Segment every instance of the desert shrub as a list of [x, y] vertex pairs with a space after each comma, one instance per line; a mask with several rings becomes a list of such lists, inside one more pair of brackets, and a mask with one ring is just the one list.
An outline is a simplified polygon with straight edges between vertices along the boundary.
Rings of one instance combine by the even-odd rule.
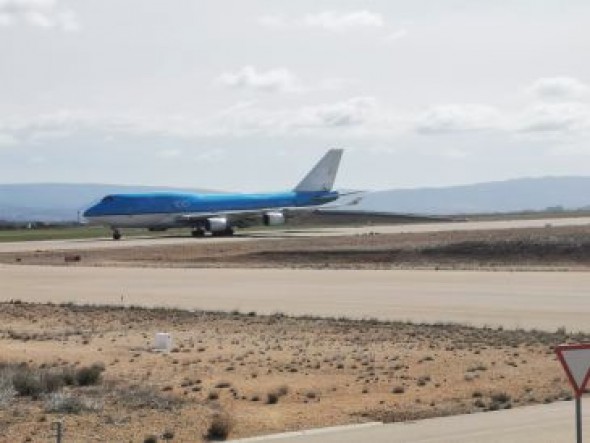
[[94, 364], [89, 367], [82, 367], [75, 371], [75, 377], [76, 383], [80, 386], [87, 386], [94, 385], [98, 384], [101, 380], [101, 375], [104, 370], [104, 366], [99, 364]]
[[79, 397], [66, 395], [62, 393], [54, 393], [47, 397], [45, 405], [45, 411], [54, 413], [77, 414], [83, 411], [85, 408], [83, 403]]
[[503, 392], [498, 392], [500, 393], [495, 393], [491, 395], [491, 400], [496, 403], [506, 403], [510, 401], [511, 399], [510, 395], [507, 394]]
[[59, 392], [61, 393], [53, 393], [47, 396], [45, 404], [45, 411], [51, 413], [74, 414], [78, 414], [87, 411], [95, 411], [101, 409], [101, 405], [95, 400], [85, 398], [75, 395], [68, 394]]
[[174, 432], [171, 430], [167, 430], [163, 432], [162, 437], [165, 440], [172, 440], [174, 437]]
[[12, 400], [17, 393], [13, 386], [11, 377], [0, 372], [0, 408], [3, 408], [9, 405]]
[[484, 408], [486, 406], [482, 399], [481, 398], [477, 398], [474, 402], [474, 406], [480, 408]]
[[288, 386], [284, 385], [283, 385], [276, 388], [274, 389], [267, 394], [266, 403], [269, 404], [274, 404], [278, 403], [279, 399], [284, 396], [289, 392], [289, 390]]
[[40, 377], [31, 370], [26, 369], [15, 373], [12, 379], [12, 383], [15, 390], [20, 396], [27, 396], [35, 399], [39, 397], [43, 390], [42, 387]]
[[65, 384], [63, 372], [44, 371], [40, 373], [40, 378], [41, 388], [43, 393], [49, 393], [59, 391]]
[[276, 389], [276, 392], [279, 396], [280, 397], [284, 396], [288, 394], [289, 390], [288, 386], [284, 385], [281, 386]]
[[274, 391], [272, 391], [267, 394], [266, 404], [274, 404], [278, 403], [279, 397], [279, 395]]
[[173, 396], [161, 394], [154, 388], [133, 386], [125, 389], [120, 389], [117, 393], [117, 397], [121, 403], [131, 408], [162, 410], [171, 410], [183, 403], [179, 398]]
[[397, 386], [392, 389], [392, 393], [397, 394], [401, 394], [405, 392], [405, 388], [402, 386]]
[[224, 413], [220, 413], [214, 415], [205, 435], [204, 434], [204, 439], [208, 441], [221, 441], [226, 440], [230, 433], [232, 428], [232, 423], [231, 419], [228, 414]]
[[157, 436], [153, 435], [148, 435], [150, 436], [145, 437], [143, 441], [143, 443], [157, 443], [158, 441], [158, 440]]

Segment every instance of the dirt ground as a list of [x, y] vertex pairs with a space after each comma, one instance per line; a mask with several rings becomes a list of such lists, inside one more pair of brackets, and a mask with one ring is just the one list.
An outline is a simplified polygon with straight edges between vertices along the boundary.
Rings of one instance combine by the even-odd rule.
[[198, 239], [180, 244], [143, 246], [139, 248], [135, 246], [87, 250], [41, 250], [30, 252], [0, 253], [0, 263], [55, 265], [116, 266], [270, 268], [359, 269], [479, 269], [483, 268], [504, 269], [526, 268], [590, 270], [590, 226], [549, 227], [478, 231], [463, 231], [391, 234], [368, 234], [349, 236], [280, 238], [255, 241], [220, 243], [200, 243]]
[[[67, 442], [110, 441], [142, 442], [152, 435], [184, 442], [204, 441], [206, 435], [233, 438], [317, 427], [373, 421], [395, 421], [506, 408], [571, 398], [569, 387], [552, 350], [557, 343], [590, 340], [590, 336], [548, 332], [469, 327], [450, 324], [421, 324], [267, 315], [121, 307], [32, 304], [15, 301], [0, 304], [0, 442], [45, 441], [52, 435], [51, 422], [63, 420]], [[545, 269], [588, 270], [590, 266], [590, 227], [549, 227], [541, 228], [394, 234], [369, 234], [341, 237], [302, 237], [226, 243], [199, 243], [198, 239], [181, 244], [85, 250], [16, 252], [0, 254], [1, 263], [80, 266], [359, 269]], [[152, 345], [156, 332], [171, 332], [175, 343], [170, 353], [153, 352]], [[79, 375], [98, 368], [97, 377], [89, 384]]]
[[[338, 319], [292, 318], [280, 315], [262, 316], [252, 313], [221, 313], [139, 308], [28, 304], [17, 302], [0, 304], [0, 352], [2, 364], [35, 371], [72, 371], [96, 363], [105, 369], [97, 385], [59, 387], [61, 395], [78, 400], [73, 408], [56, 407], [55, 393], [44, 393], [36, 397], [9, 392], [7, 375], [0, 367], [0, 441], [48, 441], [52, 421], [63, 419], [68, 442], [109, 441], [142, 442], [149, 435], [174, 434], [174, 441], [201, 442], [213, 422], [221, 419], [231, 438], [307, 428], [378, 420], [395, 421], [512, 407], [571, 398], [565, 377], [553, 354], [552, 346], [570, 340], [589, 340], [589, 336], [568, 336], [562, 330], [557, 333], [514, 331], [443, 324], [431, 325]], [[171, 332], [174, 342], [171, 353], [159, 353], [152, 350], [153, 337], [157, 331]]]

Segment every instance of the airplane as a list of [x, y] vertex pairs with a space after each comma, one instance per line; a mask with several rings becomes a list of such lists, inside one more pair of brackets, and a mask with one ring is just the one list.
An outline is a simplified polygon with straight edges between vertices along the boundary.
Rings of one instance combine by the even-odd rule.
[[343, 196], [355, 193], [343, 193], [332, 190], [338, 168], [343, 153], [343, 149], [330, 149], [292, 191], [276, 193], [252, 194], [203, 194], [169, 193], [115, 194], [106, 196], [82, 213], [88, 224], [96, 224], [110, 227], [114, 241], [121, 239], [121, 228], [146, 228], [152, 231], [161, 231], [175, 227], [190, 227], [193, 237], [203, 237], [207, 232], [214, 236], [234, 236], [234, 228], [246, 226], [257, 222], [269, 226], [285, 224], [285, 214], [297, 210], [310, 210], [334, 201]]

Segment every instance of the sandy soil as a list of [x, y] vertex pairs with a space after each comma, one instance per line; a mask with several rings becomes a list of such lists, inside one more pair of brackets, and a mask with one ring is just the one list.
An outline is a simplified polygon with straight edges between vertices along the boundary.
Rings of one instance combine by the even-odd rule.
[[[560, 333], [529, 332], [447, 325], [417, 325], [401, 323], [264, 316], [148, 309], [15, 304], [0, 304], [0, 354], [3, 362], [21, 363], [48, 370], [75, 368], [101, 361], [105, 368], [100, 384], [90, 387], [65, 387], [63, 391], [84, 401], [88, 409], [67, 414], [49, 413], [47, 395], [36, 400], [23, 396], [6, 399], [0, 411], [0, 441], [47, 441], [50, 423], [63, 416], [68, 441], [143, 441], [146, 435], [173, 431], [175, 441], [200, 441], [215, 415], [225, 414], [232, 422], [231, 438], [279, 431], [378, 420], [393, 421], [511, 407], [560, 399], [569, 397], [567, 384], [550, 346], [569, 340], [589, 340], [587, 336], [570, 337]], [[151, 352], [153, 334], [163, 330], [174, 334], [174, 349], [168, 354]]]
[[[387, 422], [506, 408], [567, 398], [571, 395], [551, 347], [566, 341], [589, 341], [589, 335], [568, 336], [564, 329], [552, 332], [476, 328], [449, 324], [420, 324], [306, 317], [291, 318], [271, 312], [390, 319], [411, 318], [427, 322], [448, 321], [539, 327], [554, 331], [559, 326], [586, 331], [590, 304], [586, 295], [590, 275], [587, 271], [590, 266], [590, 227], [537, 221], [535, 226], [518, 224], [464, 225], [442, 224], [377, 230], [298, 231], [289, 236], [265, 233], [259, 242], [255, 236], [224, 240], [152, 239], [115, 243], [99, 242], [51, 242], [48, 248], [31, 245], [0, 248], [0, 328], [0, 441], [48, 441], [51, 421], [64, 419], [67, 441], [142, 441], [148, 435], [174, 434], [174, 441], [200, 442], [214, 421], [222, 424], [233, 438], [290, 430], [380, 420]], [[31, 374], [45, 385], [57, 374], [75, 374], [98, 361], [103, 379], [91, 386], [50, 385], [61, 393], [14, 394], [15, 373]], [[171, 354], [156, 353], [150, 349], [155, 332], [171, 332], [175, 341]], [[128, 304], [182, 306], [187, 308], [224, 309], [241, 308], [246, 314], [129, 307]], [[29, 304], [19, 300], [121, 304], [117, 307]]]
[[456, 231], [395, 234], [368, 234], [349, 236], [333, 236], [309, 238], [269, 238], [259, 241], [195, 241], [178, 244], [156, 243], [139, 247], [133, 242], [106, 249], [56, 249], [0, 253], [0, 262], [19, 264], [106, 266], [173, 267], [294, 268], [339, 269], [405, 269], [409, 268], [466, 269], [567, 269], [590, 270], [590, 226], [566, 226], [561, 227], [526, 228], [479, 231], [462, 230]]

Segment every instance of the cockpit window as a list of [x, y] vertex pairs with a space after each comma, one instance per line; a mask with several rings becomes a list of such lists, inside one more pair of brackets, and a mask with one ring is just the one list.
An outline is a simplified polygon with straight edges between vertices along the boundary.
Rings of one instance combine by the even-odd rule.
[[108, 196], [104, 197], [101, 201], [101, 203], [103, 203], [110, 202], [114, 200], [114, 197], [112, 196]]

